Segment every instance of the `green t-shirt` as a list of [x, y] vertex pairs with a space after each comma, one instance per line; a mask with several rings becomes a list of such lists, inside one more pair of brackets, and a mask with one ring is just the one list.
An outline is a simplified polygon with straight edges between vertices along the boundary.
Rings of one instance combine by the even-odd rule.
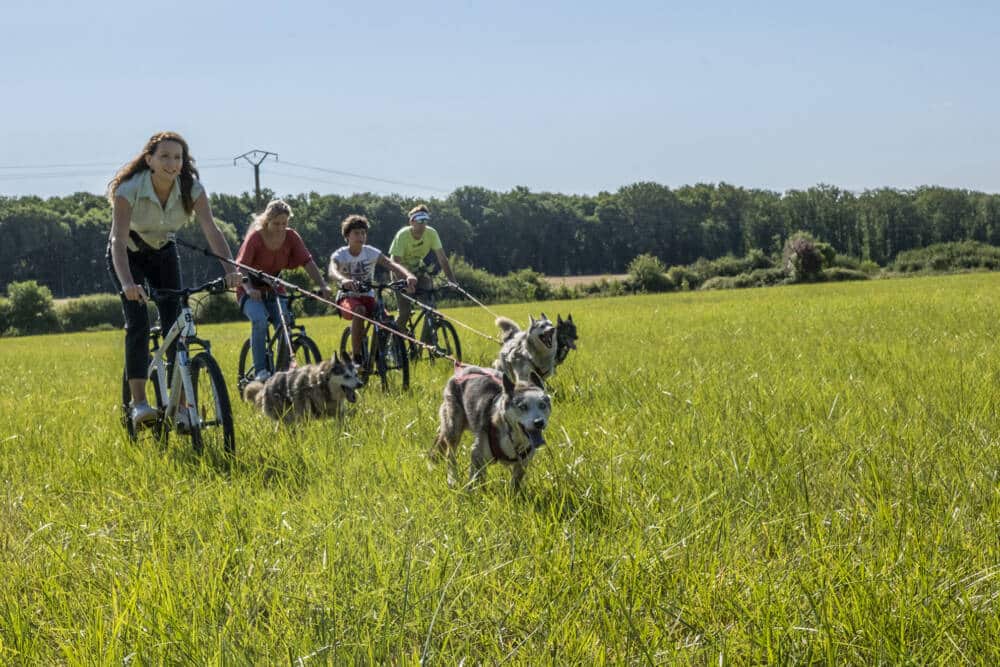
[[407, 226], [399, 230], [391, 243], [388, 253], [390, 257], [400, 257], [402, 265], [411, 271], [417, 271], [423, 264], [423, 260], [430, 252], [442, 249], [443, 247], [438, 234], [432, 227], [428, 226], [419, 240], [415, 239], [411, 232], [411, 228]]

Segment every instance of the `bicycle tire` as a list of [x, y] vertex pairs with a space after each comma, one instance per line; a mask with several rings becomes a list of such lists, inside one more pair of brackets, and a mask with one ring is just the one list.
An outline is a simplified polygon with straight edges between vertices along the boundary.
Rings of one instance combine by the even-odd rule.
[[[251, 346], [249, 337], [243, 343], [239, 356], [237, 383], [239, 393], [241, 398], [246, 387], [255, 378], [256, 370], [252, 362]], [[248, 367], [247, 365], [248, 360], [250, 362]]]
[[[372, 338], [373, 355], [375, 362], [375, 371], [379, 376], [383, 392], [388, 393], [396, 390], [395, 370], [399, 371], [399, 384], [400, 390], [405, 391], [409, 389], [409, 360], [404, 338], [394, 335], [393, 331], [398, 331], [393, 324], [386, 324], [386, 328], [380, 327], [373, 329]], [[392, 355], [387, 354], [391, 345]]]
[[[292, 335], [291, 345], [296, 364], [300, 366], [319, 362], [323, 359], [316, 343], [304, 333], [297, 333]], [[278, 341], [276, 345], [275, 366], [276, 372], [288, 370], [290, 363], [283, 337], [276, 337]]]
[[215, 359], [207, 352], [200, 352], [190, 362], [191, 381], [194, 391], [194, 400], [202, 424], [193, 424], [190, 433], [193, 447], [198, 454], [202, 454], [207, 444], [212, 451], [221, 451], [228, 455], [235, 454], [235, 432], [231, 404], [221, 369]]
[[[462, 362], [461, 344], [457, 332], [451, 323], [442, 319], [438, 319], [434, 324], [434, 337], [438, 351], [443, 352], [457, 361]], [[429, 355], [432, 364], [435, 360], [437, 355]]]
[[[157, 418], [148, 428], [156, 439], [166, 442], [169, 431], [164, 425], [163, 417], [165, 410], [165, 402], [160, 392], [158, 384], [154, 378], [149, 378], [147, 382], [147, 399], [152, 396], [152, 405], [157, 411]], [[123, 369], [122, 382], [122, 402], [121, 406], [122, 416], [122, 422], [130, 440], [135, 443], [138, 439], [139, 431], [135, 427], [131, 418], [131, 391], [128, 380]]]
[[[340, 353], [342, 358], [353, 360], [355, 357], [354, 353], [350, 325], [343, 330], [340, 346]], [[369, 354], [369, 346], [367, 337], [363, 337], [362, 348], [360, 355], [364, 362], [362, 365], [357, 367], [358, 373], [367, 376], [373, 372], [373, 359]]]

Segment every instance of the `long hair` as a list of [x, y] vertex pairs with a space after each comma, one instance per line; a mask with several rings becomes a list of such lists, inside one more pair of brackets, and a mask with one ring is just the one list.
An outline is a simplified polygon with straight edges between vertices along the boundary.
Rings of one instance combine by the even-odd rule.
[[290, 219], [293, 217], [292, 210], [289, 204], [283, 200], [276, 199], [269, 202], [263, 212], [254, 216], [251, 224], [248, 228], [244, 239], [249, 238], [253, 232], [263, 229], [270, 220], [279, 215], [287, 215]]
[[182, 167], [179, 177], [181, 189], [182, 204], [188, 216], [193, 212], [194, 202], [191, 195], [194, 180], [200, 176], [194, 165], [195, 160], [190, 154], [188, 144], [179, 134], [169, 131], [164, 131], [155, 134], [149, 139], [139, 154], [119, 169], [108, 185], [107, 196], [112, 205], [119, 185], [140, 172], [150, 170], [145, 157], [154, 155], [160, 143], [164, 141], [175, 141], [182, 147]]

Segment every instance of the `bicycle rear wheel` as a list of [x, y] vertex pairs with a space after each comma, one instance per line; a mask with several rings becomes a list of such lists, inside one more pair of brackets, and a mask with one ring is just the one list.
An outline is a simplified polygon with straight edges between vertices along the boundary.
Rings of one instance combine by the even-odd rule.
[[373, 356], [375, 361], [375, 371], [379, 376], [383, 391], [387, 393], [399, 390], [406, 391], [409, 387], [409, 359], [404, 339], [386, 328], [378, 327], [373, 330], [372, 337]]
[[193, 398], [201, 423], [192, 425], [190, 434], [195, 451], [201, 455], [207, 445], [210, 450], [231, 455], [235, 453], [235, 433], [231, 405], [222, 372], [214, 358], [207, 352], [200, 352], [191, 360], [190, 367], [191, 379], [195, 394]]
[[[303, 333], [293, 334], [291, 343], [294, 357], [297, 366], [321, 362], [322, 357], [317, 345], [313, 340]], [[276, 337], [276, 371], [288, 370], [290, 366], [290, 361], [286, 345], [283, 336]]]

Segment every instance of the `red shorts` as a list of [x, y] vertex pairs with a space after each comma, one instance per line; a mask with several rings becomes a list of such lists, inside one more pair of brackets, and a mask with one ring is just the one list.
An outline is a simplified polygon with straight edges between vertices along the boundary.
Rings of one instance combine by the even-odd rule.
[[374, 297], [366, 296], [360, 297], [344, 297], [336, 303], [343, 308], [339, 312], [340, 316], [348, 321], [353, 319], [352, 312], [359, 307], [364, 308], [367, 317], [371, 317], [375, 308], [375, 301]]

